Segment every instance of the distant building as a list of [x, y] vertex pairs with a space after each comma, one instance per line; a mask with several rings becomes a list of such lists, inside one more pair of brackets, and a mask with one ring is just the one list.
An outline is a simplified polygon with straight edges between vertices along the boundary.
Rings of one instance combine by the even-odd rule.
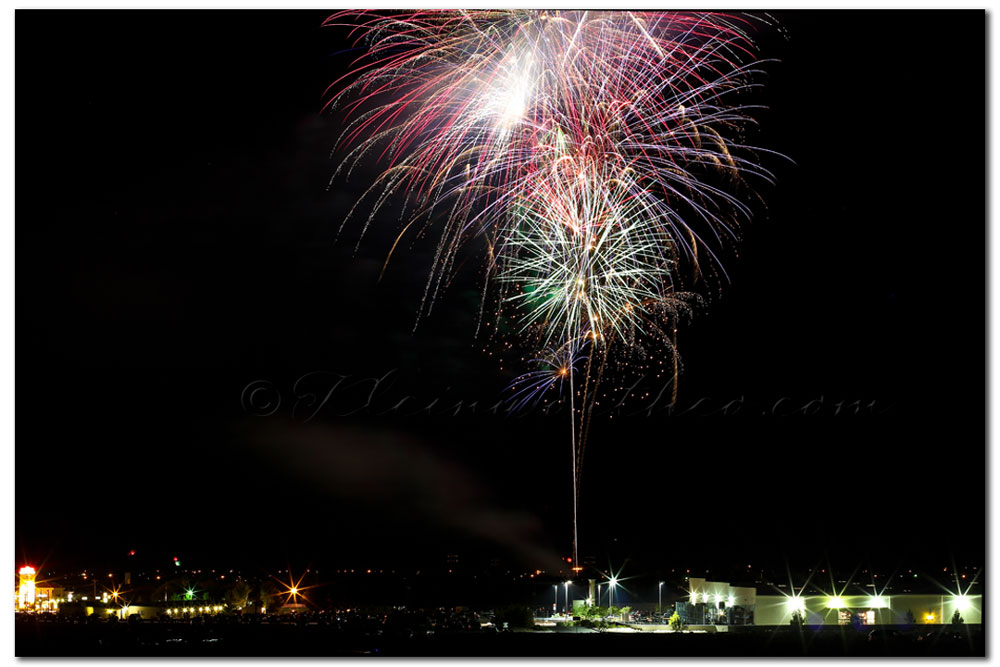
[[57, 611], [60, 603], [64, 601], [63, 597], [64, 589], [48, 582], [36, 582], [36, 569], [27, 565], [18, 570], [18, 584], [15, 594], [15, 610], [19, 612]]
[[36, 572], [34, 568], [30, 566], [24, 566], [18, 570], [18, 586], [15, 597], [16, 601], [16, 607], [18, 611], [25, 611], [33, 609], [36, 596], [36, 589], [35, 582]]
[[735, 587], [723, 582], [712, 582], [693, 577], [689, 581], [689, 601], [676, 603], [676, 611], [688, 625], [790, 625], [796, 613], [805, 625], [846, 625], [854, 623], [864, 625], [946, 624], [951, 622], [957, 611], [964, 623], [978, 624], [982, 623], [982, 595], [929, 594], [861, 595], [759, 595], [755, 588]]
[[707, 581], [703, 578], [689, 577], [690, 596], [688, 602], [679, 602], [675, 604], [675, 610], [684, 622], [690, 625], [755, 625], [755, 614], [757, 599], [756, 589], [749, 587], [734, 587], [727, 583]]
[[964, 623], [980, 624], [982, 620], [982, 595], [924, 594], [908, 593], [893, 595], [850, 595], [758, 596], [756, 609], [758, 625], [788, 625], [797, 611], [806, 625], [847, 625], [853, 622], [865, 625], [904, 624], [950, 624], [957, 610]]

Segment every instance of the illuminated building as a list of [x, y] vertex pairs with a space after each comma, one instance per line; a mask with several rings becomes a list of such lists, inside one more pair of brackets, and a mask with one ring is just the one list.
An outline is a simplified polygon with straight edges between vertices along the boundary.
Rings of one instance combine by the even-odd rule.
[[24, 612], [37, 611], [43, 612], [50, 611], [57, 611], [64, 591], [62, 587], [36, 582], [37, 573], [34, 567], [24, 566], [18, 570], [18, 585], [15, 595], [15, 605], [16, 611]]
[[678, 614], [684, 622], [690, 625], [751, 625], [755, 623], [754, 612], [757, 598], [756, 589], [748, 587], [735, 587], [723, 582], [711, 582], [702, 578], [692, 577], [688, 580], [689, 590], [689, 599], [685, 602], [678, 602], [675, 607]]
[[20, 568], [18, 572], [19, 582], [16, 598], [17, 602], [17, 609], [23, 611], [33, 609], [35, 605], [36, 593], [35, 584], [36, 570], [30, 566], [25, 566]]
[[796, 606], [806, 625], [847, 625], [853, 623], [864, 625], [879, 625], [886, 624], [901, 625], [914, 624], [948, 624], [957, 610], [965, 623], [978, 624], [982, 622], [982, 595], [926, 594], [906, 594], [894, 595], [847, 595], [804, 594], [796, 598], [797, 604], [793, 604], [791, 597], [782, 595], [757, 596], [756, 609], [757, 625], [789, 625]]
[[958, 611], [964, 623], [978, 624], [982, 622], [982, 595], [952, 594], [867, 594], [853, 595], [846, 592], [839, 594], [819, 594], [802, 591], [787, 595], [760, 595], [755, 588], [734, 587], [725, 582], [712, 582], [693, 577], [689, 581], [689, 599], [676, 604], [676, 611], [688, 625], [790, 625], [795, 614], [809, 626], [858, 624], [867, 625], [948, 624]]

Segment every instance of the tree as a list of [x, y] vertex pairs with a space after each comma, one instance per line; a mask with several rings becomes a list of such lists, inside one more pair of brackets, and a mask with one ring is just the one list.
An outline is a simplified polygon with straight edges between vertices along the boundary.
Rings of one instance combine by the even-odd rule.
[[671, 628], [674, 632], [679, 632], [683, 631], [687, 627], [680, 615], [675, 611], [672, 615], [669, 620], [669, 624]]
[[608, 607], [591, 606], [582, 611], [580, 625], [591, 628], [600, 629], [606, 629], [609, 625], [605, 618], [609, 612]]
[[804, 614], [800, 611], [797, 610], [792, 613], [790, 621], [790, 625], [798, 627], [804, 626], [805, 622]]
[[239, 579], [225, 592], [225, 600], [230, 607], [235, 610], [241, 610], [247, 606], [252, 591], [249, 585], [241, 579]]
[[600, 620], [607, 616], [609, 611], [607, 607], [591, 606], [582, 610], [581, 615], [584, 620]]
[[964, 620], [961, 615], [958, 609], [956, 609], [952, 617], [951, 622], [954, 625], [959, 625], [964, 623]]
[[164, 602], [168, 600], [169, 582], [163, 582], [155, 587], [153, 591], [150, 594], [150, 600], [154, 602]]
[[187, 589], [192, 588], [188, 575], [182, 575], [166, 580], [162, 580], [154, 589], [149, 596], [150, 601], [157, 602], [177, 601], [184, 599], [184, 593]]
[[498, 629], [502, 629], [505, 625], [511, 628], [525, 628], [534, 626], [534, 620], [531, 611], [525, 605], [512, 604], [497, 609], [494, 616], [494, 624]]
[[905, 625], [915, 625], [916, 621], [915, 617], [912, 611], [908, 609], [904, 617], [904, 621]]
[[274, 583], [270, 581], [264, 581], [258, 586], [257, 597], [257, 602], [256, 606], [259, 608], [265, 608], [277, 613], [277, 611], [284, 602], [283, 596]]

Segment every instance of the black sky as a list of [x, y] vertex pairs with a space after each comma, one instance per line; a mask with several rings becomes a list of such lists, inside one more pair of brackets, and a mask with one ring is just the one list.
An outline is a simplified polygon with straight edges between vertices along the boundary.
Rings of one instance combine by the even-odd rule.
[[[294, 381], [307, 372], [314, 391], [343, 374], [357, 380], [395, 372], [382, 409], [411, 394], [408, 406], [496, 400], [510, 377], [474, 338], [478, 269], [470, 265], [414, 334], [412, 330], [431, 250], [418, 244], [376, 278], [398, 224], [383, 220], [352, 257], [350, 242], [333, 243], [340, 221], [375, 172], [363, 170], [326, 188], [338, 161], [331, 155], [343, 117], [320, 113], [325, 86], [343, 72], [350, 56], [343, 32], [319, 27], [327, 12], [18, 11], [16, 65], [17, 362], [16, 521], [18, 555], [74, 565], [139, 549], [157, 563], [178, 551], [198, 560], [252, 563], [290, 558], [336, 562], [363, 559], [437, 561], [451, 551], [532, 561], [569, 553], [569, 474], [565, 414], [514, 419], [491, 415], [340, 415], [359, 394], [340, 392], [306, 423], [301, 402], [293, 417]], [[761, 191], [768, 206], [745, 232], [740, 254], [727, 260], [732, 282], [679, 333], [683, 365], [679, 401], [688, 414], [597, 418], [588, 447], [581, 506], [581, 553], [683, 563], [859, 561], [981, 564], [985, 545], [985, 25], [983, 12], [774, 12], [781, 30], [763, 27], [757, 40], [768, 71], [755, 142], [791, 157], [767, 161], [779, 183]], [[244, 386], [259, 379], [272, 382], [283, 403], [269, 418], [249, 415], [240, 402]], [[835, 414], [839, 401], [870, 406], [859, 415]]]

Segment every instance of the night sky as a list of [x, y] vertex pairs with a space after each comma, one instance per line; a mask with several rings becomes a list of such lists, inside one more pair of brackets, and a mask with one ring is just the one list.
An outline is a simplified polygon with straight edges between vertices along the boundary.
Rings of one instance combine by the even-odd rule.
[[[152, 564], [180, 554], [192, 564], [274, 567], [286, 563], [442, 563], [446, 553], [539, 566], [570, 553], [570, 464], [567, 413], [513, 417], [489, 412], [514, 374], [474, 332], [481, 266], [471, 259], [429, 316], [412, 331], [434, 245], [419, 242], [395, 257], [381, 283], [377, 273], [400, 226], [386, 213], [353, 255], [357, 224], [334, 241], [348, 208], [377, 174], [374, 164], [332, 182], [342, 114], [321, 112], [325, 88], [353, 58], [343, 30], [319, 27], [328, 12], [22, 11], [17, 12], [16, 94], [17, 336], [16, 557], [64, 567], [99, 563], [135, 549]], [[596, 415], [582, 477], [580, 556], [635, 560], [637, 567], [746, 564], [898, 564], [982, 563], [985, 547], [985, 21], [983, 12], [781, 12], [755, 36], [767, 69], [753, 142], [789, 156], [764, 158], [778, 184], [758, 189], [766, 203], [726, 263], [731, 279], [679, 332], [682, 371], [676, 413]], [[373, 378], [383, 378], [372, 404], [363, 408]], [[458, 416], [442, 413], [461, 400]]]

